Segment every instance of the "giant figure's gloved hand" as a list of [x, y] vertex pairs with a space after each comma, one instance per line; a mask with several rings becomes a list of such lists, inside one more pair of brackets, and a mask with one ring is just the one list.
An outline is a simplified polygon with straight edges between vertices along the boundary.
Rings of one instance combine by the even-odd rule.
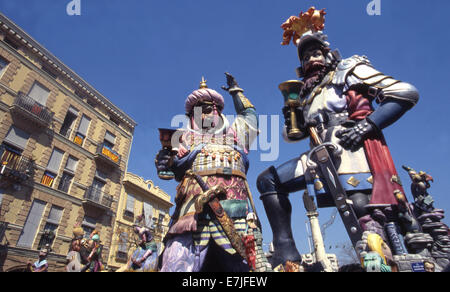
[[170, 166], [172, 161], [171, 151], [167, 149], [161, 149], [156, 156], [155, 161], [155, 165], [158, 173], [159, 172], [164, 172], [170, 170]]
[[[301, 107], [294, 108], [297, 120], [297, 128], [301, 131], [306, 135], [307, 131], [306, 127], [308, 126], [306, 125], [303, 113], [303, 108]], [[286, 129], [287, 134], [288, 133], [292, 130], [291, 115], [291, 111], [292, 111], [291, 107], [287, 106], [286, 106], [282, 108], [282, 109], [284, 117]], [[290, 137], [291, 140], [299, 140], [303, 138], [294, 138]]]
[[227, 80], [227, 86], [222, 86], [222, 89], [231, 93], [231, 91], [238, 89], [242, 91], [242, 89], [240, 89], [238, 84], [235, 78], [230, 73], [226, 72], [225, 73]]
[[340, 139], [340, 143], [346, 150], [356, 151], [369, 136], [376, 131], [376, 127], [369, 122], [369, 121], [365, 119], [357, 123], [353, 127], [337, 131], [335, 135]]

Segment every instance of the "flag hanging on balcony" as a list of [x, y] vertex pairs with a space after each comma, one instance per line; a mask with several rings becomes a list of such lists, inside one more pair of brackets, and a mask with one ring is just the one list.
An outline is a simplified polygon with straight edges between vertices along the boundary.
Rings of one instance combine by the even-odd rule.
[[78, 144], [78, 145], [82, 146], [84, 140], [84, 136], [80, 135], [82, 134], [77, 133], [74, 139], [74, 143]]
[[49, 187], [51, 187], [53, 184], [54, 180], [56, 176], [48, 172], [45, 172], [43, 177], [41, 181], [41, 184], [45, 185]]

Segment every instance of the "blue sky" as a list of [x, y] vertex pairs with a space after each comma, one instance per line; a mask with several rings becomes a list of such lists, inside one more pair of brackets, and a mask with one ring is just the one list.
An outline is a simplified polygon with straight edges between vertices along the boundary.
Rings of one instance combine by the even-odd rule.
[[[450, 185], [450, 146], [448, 86], [450, 56], [446, 51], [450, 44], [449, 1], [434, 1], [432, 6], [420, 1], [382, 0], [382, 16], [368, 16], [365, 9], [370, 0], [318, 1], [230, 0], [226, 1], [196, 0], [157, 1], [81, 0], [82, 16], [68, 16], [65, 9], [70, 0], [0, 0], [0, 11], [14, 21], [45, 47], [138, 122], [128, 170], [153, 181], [173, 197], [176, 183], [158, 180], [153, 164], [154, 156], [160, 147], [157, 128], [169, 127], [172, 116], [184, 113], [184, 101], [188, 94], [198, 87], [201, 76], [205, 76], [210, 87], [220, 91], [225, 82], [224, 71], [233, 73], [246, 94], [256, 107], [259, 114], [280, 114], [283, 99], [278, 89], [279, 83], [296, 77], [294, 70], [298, 65], [295, 47], [281, 47], [282, 31], [279, 26], [290, 16], [306, 10], [312, 5], [327, 9], [326, 29], [332, 48], [338, 48], [345, 58], [356, 54], [368, 56], [378, 70], [415, 85], [422, 95], [418, 105], [399, 121], [384, 132], [409, 197], [409, 179], [401, 167], [402, 163], [429, 172], [435, 179], [431, 192], [438, 207], [450, 212], [450, 199], [447, 195]], [[280, 156], [277, 162], [261, 162], [259, 152], [250, 153], [251, 165], [248, 178], [263, 225], [265, 242], [271, 242], [271, 231], [255, 186], [257, 175], [272, 164], [278, 165], [306, 151], [309, 143], [287, 144], [280, 139]], [[308, 250], [305, 232], [305, 215], [300, 193], [291, 194], [295, 238], [301, 253]], [[349, 241], [339, 217], [333, 226], [327, 229], [326, 247]], [[225, 113], [232, 114], [234, 110], [231, 98], [223, 92], [226, 102]], [[329, 219], [331, 209], [320, 210], [321, 224]]]

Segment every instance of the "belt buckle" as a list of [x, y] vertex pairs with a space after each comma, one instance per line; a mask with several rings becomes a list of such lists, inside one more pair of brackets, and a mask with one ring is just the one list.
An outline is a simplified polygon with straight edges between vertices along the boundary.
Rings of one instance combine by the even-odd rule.
[[232, 168], [228, 167], [224, 167], [223, 170], [223, 174], [226, 175], [232, 175]]

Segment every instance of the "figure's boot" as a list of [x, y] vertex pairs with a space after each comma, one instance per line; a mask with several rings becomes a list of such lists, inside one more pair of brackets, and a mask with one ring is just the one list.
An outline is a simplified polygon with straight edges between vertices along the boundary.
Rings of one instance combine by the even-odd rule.
[[284, 264], [288, 261], [300, 263], [301, 261], [301, 257], [297, 249], [293, 238], [291, 226], [291, 214], [292, 208], [287, 194], [274, 194], [261, 197], [273, 234], [273, 239], [274, 253], [271, 260], [271, 263], [274, 268], [281, 264]]
[[293, 238], [291, 226], [291, 217], [292, 207], [287, 192], [279, 191], [282, 189], [280, 179], [276, 170], [274, 167], [271, 167], [259, 175], [257, 182], [257, 185], [273, 234], [273, 241], [274, 253], [270, 260], [273, 268], [275, 268], [281, 264], [285, 265], [286, 262], [301, 263], [301, 257], [297, 249]]

